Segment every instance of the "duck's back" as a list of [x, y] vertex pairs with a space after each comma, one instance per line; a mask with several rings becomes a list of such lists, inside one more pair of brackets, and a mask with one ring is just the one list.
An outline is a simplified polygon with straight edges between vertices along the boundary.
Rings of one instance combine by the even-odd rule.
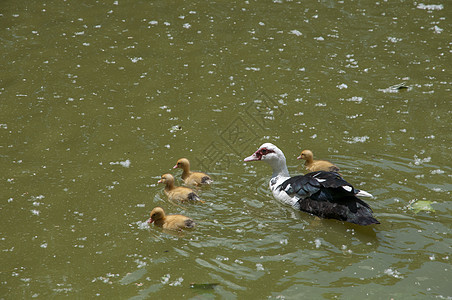
[[191, 189], [186, 187], [183, 187], [179, 186], [167, 192], [169, 199], [175, 201], [199, 201], [200, 199], [198, 195]]
[[212, 180], [210, 176], [202, 172], [192, 172], [185, 178], [183, 178], [186, 185], [197, 185], [208, 184], [212, 183]]
[[292, 177], [281, 184], [279, 189], [286, 192], [288, 196], [290, 196], [297, 200], [300, 211], [301, 210], [323, 218], [330, 218], [362, 225], [380, 224], [372, 215], [372, 211], [369, 205], [356, 196], [359, 191], [355, 189], [348, 183], [337, 173], [321, 171], [310, 173], [306, 175]]
[[169, 215], [165, 217], [165, 222], [162, 227], [165, 229], [174, 230], [189, 228], [193, 228], [197, 225], [196, 224], [191, 218], [181, 215]]
[[339, 168], [331, 162], [323, 160], [316, 160], [311, 163], [307, 165], [306, 164], [306, 169], [310, 172], [322, 171], [333, 172], [339, 172]]

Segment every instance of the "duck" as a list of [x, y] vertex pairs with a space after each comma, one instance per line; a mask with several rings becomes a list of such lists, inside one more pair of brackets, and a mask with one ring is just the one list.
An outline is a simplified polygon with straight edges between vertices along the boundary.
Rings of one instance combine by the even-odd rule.
[[325, 219], [335, 219], [360, 225], [381, 224], [378, 220], [373, 217], [373, 212], [369, 205], [358, 197], [373, 197], [370, 193], [356, 189], [336, 172], [320, 171], [312, 172], [305, 175], [290, 176], [287, 168], [285, 155], [278, 147], [270, 143], [265, 143], [260, 146], [258, 150], [250, 156], [244, 159], [245, 162], [258, 161], [263, 161], [267, 163], [271, 166], [273, 173], [269, 182], [269, 187], [273, 195], [276, 199], [297, 209]]
[[191, 201], [198, 201], [204, 203], [196, 193], [191, 188], [179, 186], [174, 186], [175, 178], [170, 174], [163, 174], [158, 182], [165, 184], [165, 190], [164, 188], [165, 193], [170, 201], [178, 201], [182, 202]]
[[305, 160], [305, 164], [304, 165], [306, 169], [310, 172], [320, 171], [339, 172], [340, 170], [337, 166], [330, 162], [325, 160], [314, 160], [313, 157], [313, 152], [310, 150], [303, 150], [300, 155], [296, 158]]
[[149, 220], [147, 221], [150, 226], [153, 222], [155, 226], [157, 226], [167, 230], [175, 230], [190, 229], [195, 228], [196, 224], [191, 218], [181, 215], [166, 215], [164, 211], [161, 207], [156, 207], [151, 211]]
[[210, 176], [205, 173], [201, 172], [194, 172], [190, 171], [190, 163], [188, 159], [184, 158], [180, 158], [177, 162], [173, 169], [180, 168], [183, 170], [181, 177], [186, 185], [198, 186], [206, 184], [211, 184], [213, 181]]

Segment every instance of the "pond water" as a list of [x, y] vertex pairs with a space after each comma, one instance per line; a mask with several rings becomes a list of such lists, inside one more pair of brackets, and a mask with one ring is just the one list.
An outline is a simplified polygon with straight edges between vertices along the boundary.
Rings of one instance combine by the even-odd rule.
[[[191, 299], [302, 299], [401, 299], [411, 298], [451, 299], [451, 176], [452, 40], [449, 2], [385, 1], [187, 1], [45, 1], [3, 0], [0, 6], [0, 35], [2, 52], [0, 84], [0, 156], [2, 168], [1, 203], [0, 299], [71, 297], [75, 298], [166, 299], [186, 298]], [[312, 149], [316, 157], [333, 161], [350, 184], [374, 194], [374, 199], [367, 199], [381, 225], [363, 227], [333, 220], [321, 220], [278, 203], [267, 188], [271, 170], [265, 163], [243, 163], [243, 158], [252, 154], [263, 142], [272, 142], [284, 151], [292, 175], [305, 173], [297, 157], [302, 149]], [[169, 203], [158, 180], [163, 173], [174, 173], [180, 186], [179, 171], [171, 168], [181, 156], [191, 159], [192, 169], [211, 173], [215, 183], [198, 191], [205, 203], [179, 206]], [[153, 207], [162, 206], [168, 213], [189, 215], [199, 224], [196, 230], [182, 234], [170, 234], [145, 223]]]

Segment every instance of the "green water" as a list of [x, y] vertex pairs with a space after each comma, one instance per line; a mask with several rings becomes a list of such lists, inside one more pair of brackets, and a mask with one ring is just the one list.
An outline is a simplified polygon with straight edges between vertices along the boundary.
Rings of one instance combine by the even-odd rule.
[[[2, 53], [0, 83], [0, 156], [2, 169], [1, 200], [0, 299], [56, 298], [175, 299], [391, 299], [451, 299], [451, 223], [450, 210], [452, 143], [451, 124], [452, 93], [450, 4], [444, 0], [426, 4], [413, 1], [221, 1], [213, 3], [197, 1], [2, 1], [0, 5], [0, 37]], [[271, 169], [261, 162], [243, 163], [243, 158], [250, 155], [264, 142], [272, 142], [284, 151], [292, 175], [305, 172], [296, 158], [302, 149], [312, 149], [316, 157], [335, 162], [348, 182], [373, 194], [375, 198], [367, 199], [381, 225], [361, 227], [332, 220], [321, 220], [278, 203], [267, 188]], [[191, 159], [193, 169], [208, 172], [216, 182], [198, 193], [206, 203], [181, 207], [169, 203], [158, 180], [163, 173], [180, 174], [171, 168], [181, 156]], [[145, 223], [154, 206], [192, 217], [198, 224], [197, 230], [183, 235], [171, 235]], [[416, 209], [421, 200], [431, 206]], [[406, 89], [389, 88], [402, 82]]]

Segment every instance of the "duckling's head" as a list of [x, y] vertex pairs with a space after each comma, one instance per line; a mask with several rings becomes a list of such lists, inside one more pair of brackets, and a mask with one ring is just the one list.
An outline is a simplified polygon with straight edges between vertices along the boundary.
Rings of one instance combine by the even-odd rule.
[[163, 209], [160, 207], [156, 207], [151, 211], [150, 215], [150, 219], [148, 221], [149, 224], [154, 223], [152, 222], [157, 221], [164, 218], [165, 217], [165, 213]]
[[300, 156], [297, 157], [297, 159], [311, 160], [313, 159], [313, 155], [312, 151], [308, 150], [303, 150], [300, 155]]
[[184, 158], [180, 158], [177, 162], [175, 166], [172, 168], [177, 168], [186, 169], [190, 167], [190, 163], [188, 159]]
[[175, 180], [174, 181], [174, 177], [170, 174], [164, 174], [160, 177], [162, 178], [158, 181], [158, 183], [162, 183], [168, 185], [169, 185], [173, 184]]

